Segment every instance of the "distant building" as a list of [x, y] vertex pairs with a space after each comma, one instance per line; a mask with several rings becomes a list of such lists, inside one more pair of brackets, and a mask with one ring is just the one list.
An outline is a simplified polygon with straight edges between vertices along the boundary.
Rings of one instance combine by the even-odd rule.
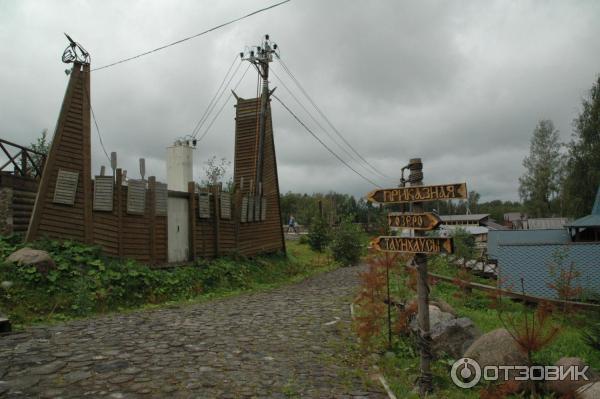
[[507, 228], [493, 221], [495, 220], [490, 219], [490, 214], [462, 214], [460, 215], [441, 215], [439, 216], [442, 221], [440, 228], [440, 234], [443, 236], [451, 236], [455, 230], [462, 229], [471, 234], [474, 238], [478, 257], [483, 256], [487, 247], [488, 233], [491, 230], [503, 230]]
[[568, 223], [566, 227], [568, 228], [572, 238], [575, 241], [600, 241], [600, 188], [599, 186], [596, 196], [594, 205], [591, 214], [576, 220], [570, 223]]
[[550, 217], [548, 218], [531, 218], [524, 220], [523, 229], [535, 230], [548, 229], [560, 229], [564, 228], [569, 221], [569, 218], [555, 217]]
[[[501, 287], [518, 292], [522, 291], [521, 280], [526, 294], [541, 297], [559, 299], [555, 290], [549, 287], [557, 282], [561, 270], [569, 270], [572, 266], [579, 276], [572, 282], [572, 287], [580, 287], [586, 296], [600, 295], [600, 188], [591, 214], [570, 223], [563, 218], [528, 219], [524, 229], [501, 231], [488, 231], [487, 252], [489, 260], [497, 262], [499, 282]], [[525, 220], [512, 218], [512, 222]]]
[[503, 221], [504, 226], [513, 229], [523, 229], [523, 221], [528, 219], [527, 214], [520, 212], [510, 212], [504, 214]]

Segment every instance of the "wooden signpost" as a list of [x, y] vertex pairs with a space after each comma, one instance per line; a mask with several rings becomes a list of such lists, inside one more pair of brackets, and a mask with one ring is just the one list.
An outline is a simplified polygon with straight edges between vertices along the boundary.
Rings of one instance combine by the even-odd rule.
[[[468, 191], [465, 183], [461, 183], [426, 186], [422, 185], [422, 161], [418, 158], [410, 160], [408, 165], [402, 169], [401, 187], [375, 190], [369, 193], [367, 197], [368, 201], [384, 204], [412, 204], [412, 212], [394, 212], [388, 214], [388, 227], [398, 229], [413, 229], [413, 235], [408, 237], [398, 236], [380, 236], [371, 241], [371, 247], [381, 252], [414, 253], [414, 263], [417, 273], [417, 293], [419, 337], [418, 337], [421, 360], [420, 364], [419, 395], [424, 398], [433, 388], [431, 365], [432, 357], [429, 312], [429, 295], [427, 261], [427, 255], [440, 254], [445, 253], [450, 255], [453, 251], [453, 238], [425, 237], [425, 231], [437, 229], [441, 222], [440, 218], [432, 213], [424, 212], [422, 202], [459, 199], [467, 199]], [[405, 168], [410, 170], [409, 187], [405, 187], [404, 172]], [[391, 322], [390, 310], [388, 305], [388, 326], [391, 345]], [[389, 300], [389, 277], [388, 279], [388, 304]]]
[[453, 252], [453, 243], [451, 238], [427, 237], [409, 237], [387, 236], [381, 236], [374, 239], [371, 243], [372, 247], [379, 251], [386, 252], [420, 253], [427, 254], [436, 254], [447, 253], [449, 254]]
[[459, 199], [466, 199], [468, 194], [467, 192], [466, 183], [451, 184], [428, 186], [422, 186], [402, 187], [386, 189], [381, 189], [370, 192], [367, 197], [368, 201], [386, 204], [395, 203], [407, 203]]
[[413, 213], [391, 212], [388, 215], [388, 226], [392, 228], [398, 228], [420, 230], [432, 230], [438, 227], [441, 222], [441, 220], [436, 214], [427, 212], [425, 213]]

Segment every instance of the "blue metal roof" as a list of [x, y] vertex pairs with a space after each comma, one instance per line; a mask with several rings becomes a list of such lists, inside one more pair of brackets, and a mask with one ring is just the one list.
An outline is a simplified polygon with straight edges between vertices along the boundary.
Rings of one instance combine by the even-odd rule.
[[498, 246], [504, 244], [547, 243], [565, 243], [570, 241], [569, 235], [566, 229], [543, 229], [541, 230], [491, 230], [488, 232], [487, 251], [488, 257], [491, 259], [498, 259]]
[[[575, 269], [581, 275], [574, 280], [573, 287], [581, 287], [588, 295], [591, 291], [600, 294], [600, 243], [556, 243], [552, 244], [501, 244], [497, 253], [499, 276], [499, 280], [502, 287], [521, 293], [521, 278], [524, 278], [525, 294], [549, 298], [557, 298], [556, 291], [550, 288], [549, 284], [555, 283], [557, 279], [550, 274], [550, 269], [553, 265], [557, 270], [569, 268], [572, 263]], [[557, 261], [559, 256], [564, 256], [562, 262]]]
[[567, 225], [567, 227], [596, 227], [600, 226], [600, 187], [599, 187], [596, 195], [595, 202], [593, 206], [591, 214], [576, 220]]

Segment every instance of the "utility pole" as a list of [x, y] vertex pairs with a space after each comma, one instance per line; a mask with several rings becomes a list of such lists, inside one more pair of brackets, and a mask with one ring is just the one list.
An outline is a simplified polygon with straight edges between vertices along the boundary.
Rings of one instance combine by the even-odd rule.
[[[277, 44], [271, 42], [268, 33], [264, 38], [262, 45], [256, 46], [245, 52], [240, 52], [240, 57], [244, 60], [251, 62], [256, 68], [262, 80], [262, 91], [260, 101], [260, 105], [258, 141], [258, 150], [256, 166], [255, 189], [259, 191], [262, 189], [262, 179], [265, 135], [267, 116], [267, 109], [270, 93], [268, 84], [269, 72], [269, 63], [273, 61], [273, 55], [276, 54]], [[262, 195], [261, 191], [255, 194]]]

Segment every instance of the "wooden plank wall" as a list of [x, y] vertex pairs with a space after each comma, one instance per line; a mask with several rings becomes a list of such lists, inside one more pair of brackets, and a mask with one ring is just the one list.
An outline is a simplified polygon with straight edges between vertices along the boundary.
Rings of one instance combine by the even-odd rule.
[[[238, 249], [241, 254], [251, 256], [259, 253], [280, 251], [285, 249], [279, 199], [279, 188], [270, 103], [267, 110], [267, 121], [265, 134], [263, 168], [263, 194], [267, 201], [267, 216], [265, 221], [239, 223], [238, 242]], [[241, 207], [241, 198], [246, 195], [251, 195], [255, 185], [253, 181], [256, 173], [256, 163], [258, 148], [258, 120], [260, 104], [260, 98], [246, 99], [238, 98], [236, 109], [235, 154], [234, 163], [234, 181], [239, 194], [234, 202], [237, 208]], [[239, 214], [233, 212], [236, 216], [239, 222]]]
[[3, 200], [7, 202], [2, 205], [5, 210], [2, 221], [4, 234], [21, 233], [26, 233], [33, 210], [38, 186], [38, 182], [35, 178], [20, 176], [16, 176], [12, 174], [2, 172], [0, 175], [0, 187], [7, 195]]
[[[69, 239], [92, 243], [92, 220], [90, 127], [90, 117], [89, 94], [90, 81], [89, 64], [74, 63], [68, 85], [42, 177], [26, 238], [27, 242], [45, 236], [58, 239]], [[57, 204], [53, 202], [57, 178], [59, 169], [78, 173], [78, 181], [74, 205]]]
[[126, 207], [128, 187], [122, 184], [122, 173], [118, 168], [113, 198], [113, 211], [93, 211], [93, 237], [94, 244], [101, 246], [106, 254], [112, 256], [133, 259], [143, 263], [152, 264], [163, 264], [167, 262], [167, 215], [157, 215], [155, 211], [154, 177], [149, 177], [144, 213], [140, 215], [127, 213]]
[[[168, 262], [167, 215], [156, 215], [155, 178], [149, 178], [143, 214], [134, 215], [127, 212], [127, 195], [128, 187], [122, 184], [122, 174], [119, 169], [115, 178], [112, 210], [93, 210], [93, 182], [91, 176], [90, 119], [89, 89], [90, 85], [89, 65], [74, 63], [51, 147], [40, 183], [26, 239], [30, 241], [46, 236], [50, 238], [71, 240], [100, 245], [106, 254], [122, 258], [131, 258], [148, 264], [164, 264]], [[240, 221], [242, 196], [257, 196], [254, 180], [258, 147], [258, 121], [259, 99], [238, 99], [236, 114], [234, 174], [236, 190], [231, 202], [232, 210], [230, 218], [224, 219], [220, 217], [219, 190], [215, 189], [210, 199], [211, 217], [200, 218], [198, 208], [198, 197], [193, 183], [189, 185], [187, 195], [190, 201], [191, 257], [213, 257], [228, 253], [237, 252], [249, 256], [286, 249], [280, 217], [279, 190], [270, 106], [268, 108], [264, 148], [262, 193], [267, 205], [266, 219], [243, 223]], [[60, 204], [53, 201], [59, 169], [77, 173], [78, 180], [74, 204]]]

